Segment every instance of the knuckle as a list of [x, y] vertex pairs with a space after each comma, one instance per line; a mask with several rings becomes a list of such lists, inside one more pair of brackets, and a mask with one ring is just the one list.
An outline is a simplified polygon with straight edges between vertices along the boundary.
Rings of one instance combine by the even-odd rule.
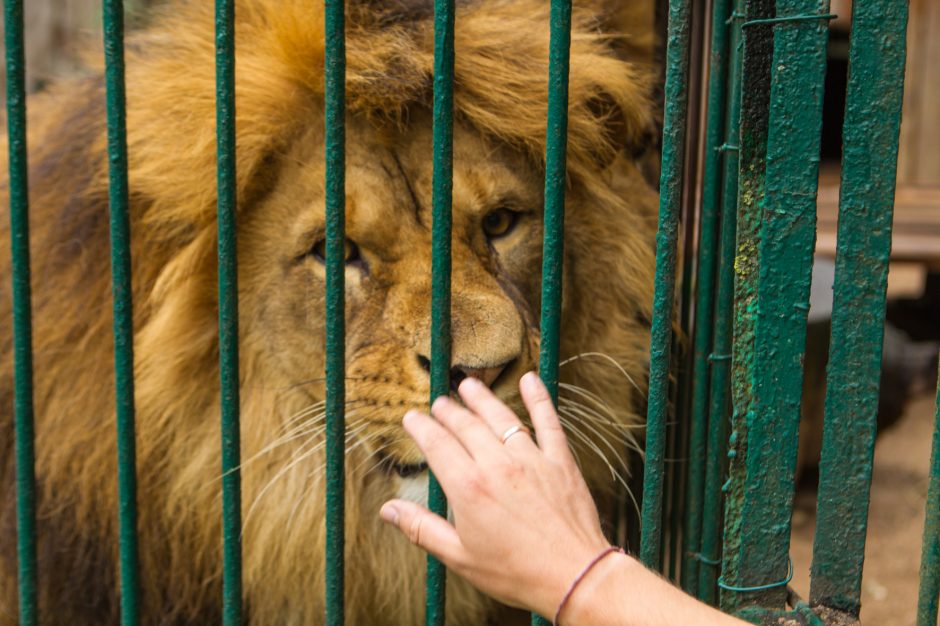
[[482, 475], [477, 472], [473, 472], [464, 477], [464, 478], [462, 487], [466, 495], [471, 498], [482, 496], [486, 491], [485, 483]]
[[510, 458], [501, 464], [500, 471], [504, 479], [511, 479], [518, 478], [525, 474], [525, 466], [516, 459]]
[[420, 545], [421, 534], [421, 530], [423, 522], [423, 516], [417, 515], [412, 520], [408, 530], [408, 537], [412, 544]]

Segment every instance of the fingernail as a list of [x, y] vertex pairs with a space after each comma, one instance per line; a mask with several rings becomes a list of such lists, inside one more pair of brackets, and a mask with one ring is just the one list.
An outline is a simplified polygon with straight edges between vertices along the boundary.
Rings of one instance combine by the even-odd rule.
[[417, 414], [417, 411], [413, 410], [408, 410], [404, 415], [402, 419], [403, 424], [413, 417]]
[[473, 376], [467, 376], [462, 382], [461, 380], [460, 386], [474, 388], [478, 387], [483, 384], [479, 379]]
[[380, 510], [380, 517], [386, 522], [397, 526], [399, 519], [399, 513], [396, 507], [389, 503], [385, 503]]
[[523, 384], [528, 391], [537, 391], [539, 388], [539, 380], [538, 375], [534, 372], [527, 372], [523, 377]]

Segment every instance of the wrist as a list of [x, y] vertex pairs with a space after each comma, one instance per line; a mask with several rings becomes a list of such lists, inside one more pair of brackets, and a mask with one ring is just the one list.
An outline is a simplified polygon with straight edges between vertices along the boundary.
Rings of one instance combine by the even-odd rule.
[[[608, 623], [606, 609], [618, 596], [617, 589], [620, 576], [635, 561], [618, 548], [611, 548], [607, 551], [601, 552], [579, 572], [579, 576], [573, 579], [559, 604], [555, 617], [555, 625], [576, 626], [580, 624], [602, 625]], [[619, 623], [613, 620], [612, 624]]]

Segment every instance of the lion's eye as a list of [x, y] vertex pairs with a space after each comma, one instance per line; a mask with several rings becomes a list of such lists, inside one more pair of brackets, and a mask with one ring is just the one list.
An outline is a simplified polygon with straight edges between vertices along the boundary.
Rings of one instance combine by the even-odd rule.
[[485, 234], [489, 239], [496, 239], [508, 235], [516, 225], [518, 220], [518, 213], [509, 209], [501, 208], [490, 212], [483, 218], [482, 227]]
[[[354, 263], [361, 260], [359, 247], [353, 241], [346, 239], [344, 243], [344, 259], [346, 264]], [[314, 258], [321, 262], [325, 262], [326, 254], [326, 244], [325, 240], [320, 240], [311, 248], [311, 253]]]

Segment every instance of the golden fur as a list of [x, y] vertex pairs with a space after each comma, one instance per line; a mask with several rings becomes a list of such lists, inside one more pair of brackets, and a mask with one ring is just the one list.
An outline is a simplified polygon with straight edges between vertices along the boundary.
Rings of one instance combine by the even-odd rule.
[[[322, 620], [324, 539], [322, 474], [323, 268], [314, 254], [323, 229], [322, 4], [305, 0], [237, 0], [237, 96], [244, 555], [244, 596], [253, 624], [316, 624]], [[175, 1], [128, 42], [128, 118], [134, 269], [137, 432], [142, 598], [145, 624], [218, 624], [220, 589], [220, 510], [215, 240], [215, 105], [211, 2]], [[428, 352], [432, 27], [427, 1], [403, 1], [350, 8], [348, 28], [347, 234], [360, 250], [347, 269], [348, 476], [347, 481], [347, 624], [420, 624], [423, 610], [423, 554], [377, 518], [378, 507], [405, 483], [388, 468], [421, 460], [398, 426], [406, 408], [426, 406], [429, 382], [420, 358]], [[30, 156], [40, 597], [44, 624], [116, 624], [116, 483], [103, 82], [100, 76], [76, 80], [30, 100]], [[600, 456], [621, 456], [644, 403], [656, 198], [631, 157], [646, 145], [653, 124], [649, 80], [640, 63], [648, 32], [633, 40], [603, 34], [598, 3], [577, 8], [572, 42], [562, 357], [563, 408], [592, 485], [601, 493], [614, 479]], [[497, 374], [493, 388], [515, 406], [517, 377], [537, 364], [542, 182], [547, 89], [548, 3], [535, 0], [494, 0], [459, 4], [456, 46], [453, 329], [455, 362], [470, 371]], [[0, 624], [15, 621], [15, 589], [11, 337], [0, 338]], [[451, 575], [447, 588], [451, 624], [480, 624], [494, 611], [491, 603]], [[10, 329], [9, 235], [5, 218], [0, 227], [0, 321]], [[514, 212], [515, 227], [501, 237], [486, 237], [480, 225], [485, 215], [502, 208]]]

